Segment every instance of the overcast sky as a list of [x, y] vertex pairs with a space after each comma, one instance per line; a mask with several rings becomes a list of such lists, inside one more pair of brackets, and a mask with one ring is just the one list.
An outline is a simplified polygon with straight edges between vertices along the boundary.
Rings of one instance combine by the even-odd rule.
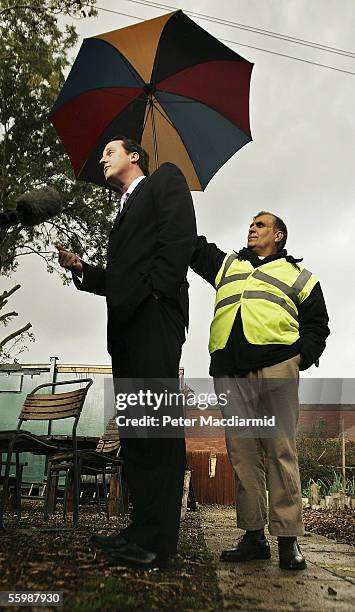
[[[193, 193], [199, 231], [226, 251], [243, 247], [252, 215], [262, 209], [273, 211], [285, 220], [289, 229], [288, 252], [297, 257], [304, 257], [304, 265], [320, 279], [330, 315], [331, 334], [319, 368], [312, 367], [304, 376], [319, 377], [353, 377], [355, 369], [355, 326], [354, 315], [355, 289], [353, 265], [354, 249], [352, 231], [355, 226], [355, 145], [355, 75], [314, 65], [314, 62], [355, 73], [355, 59], [345, 56], [193, 17], [200, 25], [219, 38], [237, 42], [230, 47], [255, 64], [251, 82], [250, 110], [253, 141], [236, 154], [214, 177], [204, 193]], [[47, 362], [50, 356], [58, 356], [62, 363], [108, 364], [109, 360], [106, 350], [106, 313], [104, 299], [76, 291], [73, 286], [63, 287], [59, 278], [46, 272], [45, 262], [30, 255], [24, 259], [18, 272], [10, 279], [2, 279], [1, 285], [7, 287], [19, 282], [23, 287], [10, 303], [20, 314], [16, 322], [18, 326], [31, 320], [36, 341], [21, 359], [27, 362]], [[171, 7], [200, 13], [355, 53], [354, 41], [355, 5], [353, 0], [225, 0], [181, 1], [166, 0]], [[182, 363], [188, 377], [204, 377], [208, 375], [209, 358], [207, 348], [210, 322], [213, 310], [214, 290], [190, 271], [191, 327], [183, 353]], [[74, 23], [82, 38], [133, 24], [140, 18], [151, 18], [170, 11], [123, 0], [98, 0], [98, 6], [136, 16], [138, 19], [100, 11], [97, 18]], [[270, 53], [265, 50], [305, 59], [307, 63]]]

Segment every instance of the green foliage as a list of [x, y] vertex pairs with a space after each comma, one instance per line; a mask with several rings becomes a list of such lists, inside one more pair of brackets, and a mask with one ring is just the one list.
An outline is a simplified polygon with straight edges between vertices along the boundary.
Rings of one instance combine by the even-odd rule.
[[354, 477], [348, 479], [347, 482], [347, 491], [348, 495], [353, 496], [355, 496], [355, 476], [352, 476]]
[[329, 484], [328, 493], [328, 495], [331, 495], [335, 493], [345, 493], [346, 487], [346, 485], [344, 490], [344, 483], [343, 479], [342, 474], [333, 471], [333, 478]]
[[0, 78], [2, 95], [0, 102], [0, 210], [10, 209], [18, 195], [33, 188], [50, 185], [62, 192], [64, 203], [63, 212], [52, 221], [33, 228], [14, 228], [0, 234], [0, 255], [2, 259], [2, 274], [9, 275], [15, 270], [20, 256], [35, 252], [45, 258], [49, 272], [58, 269], [53, 243], [60, 242], [78, 254], [99, 264], [104, 263], [106, 239], [110, 227], [113, 204], [109, 204], [106, 190], [76, 182], [69, 160], [48, 118], [52, 107], [65, 80], [64, 72], [68, 65], [68, 52], [77, 41], [77, 35], [73, 26], [68, 26], [61, 32], [57, 21], [60, 13], [81, 17], [95, 14], [93, 0], [88, 4], [78, 0], [31, 0], [27, 2], [0, 0], [1, 37], [0, 44]]
[[322, 479], [318, 479], [315, 481], [312, 477], [308, 482], [307, 486], [303, 486], [302, 489], [302, 495], [303, 497], [307, 497], [309, 498], [311, 494], [311, 486], [314, 482], [319, 488], [319, 490], [322, 497], [324, 497], [327, 493], [329, 487], [329, 483], [326, 481], [325, 483]]
[[328, 495], [332, 495], [340, 493], [350, 496], [355, 496], [355, 477], [347, 478], [344, 485], [344, 480], [342, 474], [333, 470], [329, 473], [329, 477], [325, 480], [310, 478], [306, 486], [302, 485], [302, 495], [305, 497], [310, 497], [311, 486], [314, 482], [319, 488], [319, 489], [322, 498]]
[[336, 493], [340, 493], [351, 496], [355, 495], [355, 477], [350, 478], [346, 478], [345, 485], [344, 483], [343, 474], [339, 473], [334, 470], [332, 479], [329, 483], [328, 489], [326, 494], [331, 495]]
[[311, 482], [316, 482], [318, 485], [318, 481], [322, 481], [326, 488], [331, 480], [333, 475], [333, 469], [327, 466], [320, 465], [314, 460], [310, 458], [299, 456], [299, 468], [300, 472], [302, 492], [308, 489]]
[[[297, 446], [302, 490], [307, 491], [311, 482], [316, 482], [321, 488], [322, 495], [328, 494], [329, 487], [335, 482], [334, 477], [334, 466], [340, 466], [342, 453], [342, 442], [340, 438], [331, 438], [327, 439], [321, 438], [298, 437], [297, 440]], [[355, 442], [350, 440], [346, 442], [346, 465], [350, 467], [355, 465]]]
[[[325, 466], [341, 466], [342, 446], [342, 442], [340, 438], [311, 438], [303, 436], [305, 437], [297, 437], [297, 449], [300, 462], [301, 461], [308, 459]], [[355, 466], [355, 441], [351, 440], [346, 440], [346, 466]]]

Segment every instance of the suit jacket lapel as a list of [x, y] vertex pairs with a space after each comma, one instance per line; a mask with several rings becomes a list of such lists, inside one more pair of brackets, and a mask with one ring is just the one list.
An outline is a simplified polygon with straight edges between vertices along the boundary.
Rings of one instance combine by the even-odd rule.
[[138, 184], [133, 191], [129, 196], [125, 204], [122, 212], [118, 214], [115, 220], [111, 231], [119, 224], [124, 216], [131, 205], [136, 196], [139, 192], [145, 182], [148, 179], [144, 178]]

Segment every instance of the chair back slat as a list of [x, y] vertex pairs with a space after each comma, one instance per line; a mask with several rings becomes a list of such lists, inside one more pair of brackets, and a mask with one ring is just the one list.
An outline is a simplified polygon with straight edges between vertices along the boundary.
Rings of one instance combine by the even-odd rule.
[[54, 409], [49, 411], [48, 408], [44, 410], [33, 410], [26, 412], [22, 411], [20, 417], [21, 419], [26, 421], [33, 420], [55, 420], [67, 418], [75, 418], [80, 415], [82, 406], [82, 404], [78, 404], [77, 406], [72, 406], [68, 409], [56, 410]]
[[[52, 394], [44, 393], [33, 393], [33, 391], [27, 395], [27, 398], [40, 399], [44, 399], [49, 401], [54, 400], [59, 396], [63, 398], [69, 397], [73, 397], [76, 395], [82, 395], [87, 393], [87, 388], [83, 387], [85, 388], [79, 389], [75, 389], [75, 391], [67, 391], [63, 393], [56, 393]], [[81, 383], [78, 379], [77, 384]], [[51, 386], [50, 384], [46, 386]]]
[[19, 417], [20, 421], [37, 420], [49, 420], [49, 421], [67, 418], [79, 418], [85, 399], [88, 389], [88, 385], [84, 388], [78, 389], [72, 392], [59, 393], [53, 394], [37, 394], [33, 392], [27, 395]]
[[65, 406], [71, 406], [75, 404], [80, 404], [83, 400], [83, 398], [78, 396], [71, 398], [66, 398], [62, 399], [58, 394], [56, 401], [46, 401], [46, 399], [42, 398], [37, 401], [35, 398], [28, 400], [27, 398], [24, 403], [23, 408], [33, 409], [40, 408], [45, 408], [49, 410], [54, 410], [58, 407]]
[[73, 392], [64, 393], [46, 394], [40, 394], [36, 393], [36, 394], [31, 393], [26, 396], [26, 401], [33, 402], [41, 401], [52, 402], [57, 401], [59, 397], [61, 401], [62, 400], [66, 400], [70, 401], [70, 399], [80, 398], [85, 395], [87, 390], [85, 389], [78, 389]]
[[76, 408], [82, 404], [82, 401], [75, 400], [75, 401], [56, 403], [53, 403], [49, 405], [45, 403], [33, 404], [35, 403], [29, 405], [25, 404], [23, 406], [22, 411], [30, 413], [33, 412], [54, 412], [64, 410], [64, 411]]

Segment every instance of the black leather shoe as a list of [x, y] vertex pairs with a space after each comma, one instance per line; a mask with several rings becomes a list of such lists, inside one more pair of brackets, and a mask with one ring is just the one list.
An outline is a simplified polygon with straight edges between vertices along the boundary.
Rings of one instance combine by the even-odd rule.
[[138, 567], [143, 569], [147, 569], [165, 564], [167, 560], [167, 556], [162, 556], [157, 553], [146, 550], [134, 543], [127, 543], [118, 548], [106, 549], [104, 551], [109, 560], [115, 562], [116, 564], [131, 567]]
[[250, 538], [244, 535], [235, 548], [222, 551], [220, 558], [221, 561], [236, 562], [241, 562], [259, 559], [270, 559], [271, 557], [270, 545], [268, 541], [265, 537], [261, 539]]
[[307, 565], [305, 560], [301, 552], [296, 538], [280, 537], [282, 538], [278, 538], [279, 560], [279, 564], [280, 568], [288, 570], [301, 570], [306, 569]]
[[104, 549], [115, 549], [127, 544], [127, 540], [119, 533], [107, 536], [104, 536], [96, 534], [92, 536], [91, 540], [92, 544], [99, 548]]

